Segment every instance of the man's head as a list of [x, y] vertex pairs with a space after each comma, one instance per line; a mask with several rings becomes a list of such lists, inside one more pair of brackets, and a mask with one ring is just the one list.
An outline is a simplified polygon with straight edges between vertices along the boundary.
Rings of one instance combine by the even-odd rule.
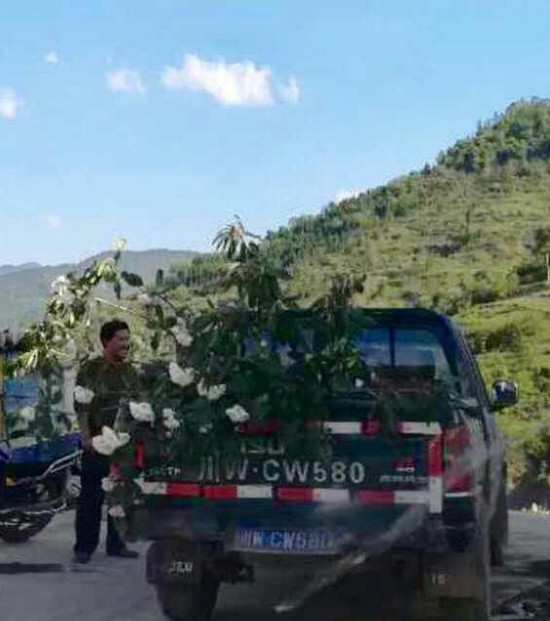
[[102, 325], [100, 336], [106, 358], [112, 361], [116, 361], [120, 362], [125, 360], [129, 352], [129, 340], [130, 336], [129, 327], [126, 322], [118, 320], [112, 320]]

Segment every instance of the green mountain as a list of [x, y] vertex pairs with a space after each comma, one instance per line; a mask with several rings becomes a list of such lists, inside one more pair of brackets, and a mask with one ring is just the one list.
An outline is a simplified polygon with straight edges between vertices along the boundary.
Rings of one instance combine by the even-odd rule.
[[[101, 260], [113, 253], [105, 252], [89, 258], [77, 264], [64, 264], [53, 266], [41, 266], [37, 264], [27, 264], [19, 266], [0, 266], [0, 330], [10, 329], [13, 333], [17, 333], [34, 321], [41, 318], [52, 281], [57, 277], [72, 271], [80, 272], [96, 260]], [[169, 270], [173, 264], [185, 264], [198, 254], [193, 252], [159, 249], [143, 251], [124, 251], [121, 260], [121, 270], [140, 273], [147, 284], [154, 280], [157, 269]]]
[[0, 265], [0, 275], [5, 275], [11, 273], [40, 267], [39, 263], [32, 262], [18, 265]]
[[[523, 396], [518, 407], [498, 415], [500, 424], [507, 434], [510, 459], [510, 477], [518, 502], [548, 491], [550, 446], [550, 295], [546, 280], [544, 237], [550, 239], [550, 100], [535, 100], [515, 102], [505, 112], [478, 126], [477, 131], [440, 154], [435, 163], [352, 198], [327, 205], [319, 215], [295, 218], [288, 225], [268, 234], [262, 249], [266, 257], [289, 274], [289, 290], [305, 301], [323, 294], [334, 274], [352, 274], [364, 281], [364, 293], [356, 295], [356, 304], [371, 306], [425, 306], [453, 315], [464, 327], [476, 351], [487, 384], [500, 376], [519, 380]], [[206, 284], [213, 280], [219, 260], [203, 255], [177, 271], [178, 281], [187, 288]]]

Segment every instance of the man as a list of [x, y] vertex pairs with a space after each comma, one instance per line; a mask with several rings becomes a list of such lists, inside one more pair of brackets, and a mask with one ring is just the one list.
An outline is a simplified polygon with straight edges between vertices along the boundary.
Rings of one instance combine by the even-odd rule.
[[[128, 325], [124, 321], [114, 320], [104, 324], [101, 329], [100, 336], [104, 352], [103, 358], [88, 361], [79, 371], [76, 384], [94, 391], [94, 396], [90, 403], [84, 404], [75, 400], [75, 410], [79, 420], [83, 453], [81, 472], [81, 490], [76, 513], [76, 542], [74, 548], [74, 562], [81, 564], [88, 562], [98, 545], [101, 526], [102, 507], [105, 495], [102, 486], [102, 479], [109, 474], [109, 458], [94, 451], [91, 439], [96, 435], [100, 435], [103, 426], [113, 427], [121, 399], [137, 399], [141, 390], [138, 376], [128, 360], [130, 334]], [[108, 556], [127, 558], [137, 558], [138, 554], [126, 547], [115, 526], [113, 518], [108, 515], [106, 549]]]

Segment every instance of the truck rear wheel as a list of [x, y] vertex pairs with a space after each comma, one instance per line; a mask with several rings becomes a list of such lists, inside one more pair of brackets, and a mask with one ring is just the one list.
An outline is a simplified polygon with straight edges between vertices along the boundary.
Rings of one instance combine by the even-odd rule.
[[502, 566], [504, 563], [504, 547], [508, 541], [509, 522], [507, 501], [505, 484], [503, 484], [499, 491], [495, 513], [491, 522], [490, 537], [491, 566]]
[[211, 618], [216, 604], [219, 588], [219, 582], [210, 575], [204, 575], [200, 584], [191, 586], [185, 585], [160, 583], [156, 585], [157, 597], [162, 610], [166, 617], [172, 621], [203, 621]]

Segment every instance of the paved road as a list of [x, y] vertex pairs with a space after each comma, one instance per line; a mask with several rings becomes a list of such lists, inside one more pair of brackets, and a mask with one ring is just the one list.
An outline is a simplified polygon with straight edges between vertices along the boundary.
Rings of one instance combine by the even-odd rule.
[[[0, 618], [4, 621], [117, 621], [160, 621], [164, 619], [157, 607], [154, 590], [145, 583], [143, 554], [139, 561], [109, 559], [99, 552], [84, 570], [75, 571], [71, 565], [72, 515], [64, 514], [33, 540], [21, 546], [0, 545], [0, 592]], [[506, 568], [497, 572], [493, 580], [495, 602], [499, 603], [521, 591], [542, 583], [550, 578], [550, 517], [545, 516], [513, 513], [511, 517], [511, 541]], [[296, 575], [259, 572], [257, 585], [223, 586], [219, 605], [213, 621], [266, 621], [280, 617], [271, 612], [280, 597], [296, 584]], [[359, 615], [350, 597], [352, 592], [340, 591], [337, 602], [333, 593], [329, 598], [317, 599], [311, 613], [311, 618], [320, 621], [367, 621], [364, 612]], [[37, 571], [45, 568], [41, 564], [56, 563], [59, 567], [50, 567], [50, 573], [28, 573], [28, 566], [25, 573], [5, 575], [6, 563], [36, 564]], [[370, 590], [373, 598], [380, 594], [380, 585], [371, 584], [363, 586]], [[144, 553], [147, 547], [140, 544], [139, 549]]]

